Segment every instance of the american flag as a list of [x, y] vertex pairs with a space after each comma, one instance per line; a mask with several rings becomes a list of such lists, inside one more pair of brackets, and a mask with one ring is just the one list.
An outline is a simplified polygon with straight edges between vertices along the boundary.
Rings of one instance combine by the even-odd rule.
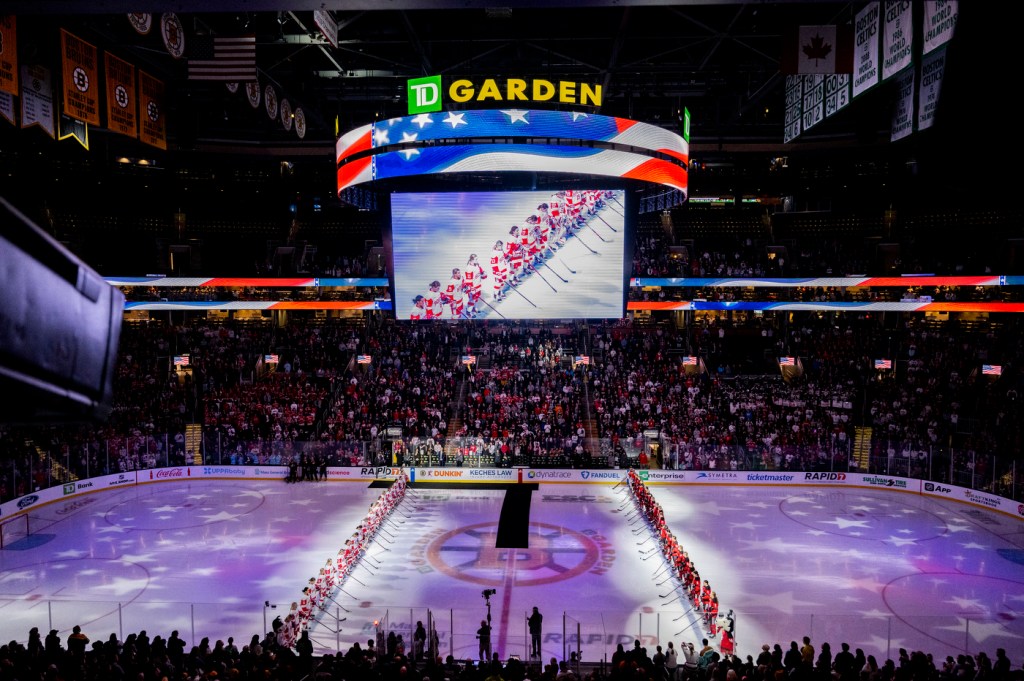
[[357, 364], [372, 364], [372, 357], [369, 355], [357, 355], [356, 360]]
[[795, 366], [795, 358], [790, 356], [788, 357], [779, 357], [778, 360], [780, 366]]
[[682, 362], [683, 366], [697, 366], [698, 362], [696, 356], [684, 356]]
[[195, 80], [230, 82], [247, 82], [257, 80], [256, 49], [256, 40], [254, 35], [224, 37], [220, 36], [200, 35], [192, 38], [190, 42], [191, 55], [188, 61], [188, 79]]
[[266, 354], [264, 357], [264, 361], [267, 363], [279, 363], [279, 354]]
[[875, 359], [874, 362], [874, 368], [879, 370], [884, 369], [892, 369], [892, 364], [891, 360], [885, 359]]
[[989, 375], [1000, 376], [1002, 372], [1002, 368], [1001, 365], [991, 365], [984, 364], [982, 367], [982, 375]]
[[461, 357], [461, 361], [463, 364], [467, 365], [476, 364], [476, 357], [473, 355], [466, 355]]
[[190, 366], [190, 355], [183, 355], [181, 356], [174, 356], [173, 362], [175, 366]]
[[589, 356], [581, 355], [583, 356], [575, 356], [575, 364], [577, 365], [581, 364], [586, 365], [590, 365], [590, 360]]

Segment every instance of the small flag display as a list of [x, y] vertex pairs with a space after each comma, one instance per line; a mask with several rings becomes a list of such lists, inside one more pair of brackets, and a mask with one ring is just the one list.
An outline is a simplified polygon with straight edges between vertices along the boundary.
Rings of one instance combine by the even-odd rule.
[[190, 355], [183, 355], [181, 356], [174, 356], [173, 361], [174, 366], [180, 366], [184, 367], [186, 366], [190, 366]]
[[684, 356], [682, 362], [683, 366], [697, 366], [698, 362], [696, 356]]
[[264, 357], [264, 362], [269, 364], [270, 363], [279, 363], [279, 354], [265, 354]]
[[982, 374], [987, 375], [1000, 376], [1002, 372], [1002, 368], [1001, 365], [991, 365], [984, 364], [982, 367]]
[[590, 365], [590, 360], [589, 356], [582, 355], [580, 356], [575, 356], [574, 364], [578, 365], [582, 364], [583, 365]]
[[472, 355], [465, 355], [461, 357], [461, 362], [466, 365], [471, 365], [476, 363], [476, 356]]
[[892, 369], [892, 364], [891, 360], [887, 359], [875, 359], [874, 362], [874, 368], [878, 370], [888, 369]]
[[372, 364], [372, 357], [369, 355], [357, 355], [356, 360], [357, 364]]
[[795, 366], [795, 358], [790, 356], [791, 357], [779, 357], [778, 360], [780, 366]]

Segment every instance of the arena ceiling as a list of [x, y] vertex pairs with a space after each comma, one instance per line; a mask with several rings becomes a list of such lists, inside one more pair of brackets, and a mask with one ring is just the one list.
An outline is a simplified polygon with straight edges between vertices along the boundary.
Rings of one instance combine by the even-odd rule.
[[[183, 21], [186, 35], [256, 33], [260, 81], [274, 84], [293, 106], [302, 106], [309, 122], [305, 143], [321, 145], [334, 139], [336, 118], [342, 130], [380, 118], [406, 114], [405, 85], [408, 78], [437, 74], [465, 78], [507, 77], [559, 79], [602, 84], [605, 97], [600, 112], [676, 128], [681, 107], [691, 110], [693, 141], [782, 143], [784, 78], [778, 70], [786, 30], [799, 25], [851, 22], [856, 6], [851, 2], [648, 2], [621, 0], [479, 2], [474, 0], [353, 0], [345, 2], [245, 0], [214, 2], [192, 0], [4, 0], [4, 11], [18, 15], [21, 51], [29, 44], [50, 50], [57, 24], [167, 81], [171, 95], [169, 132], [187, 143], [221, 141], [298, 143], [294, 133], [287, 133], [248, 105], [243, 94], [229, 95], [223, 85], [188, 81], [185, 60], [171, 58], [156, 32], [140, 37], [129, 24], [125, 11], [176, 12]], [[313, 9], [329, 8], [339, 25], [337, 48], [326, 42], [314, 23]]]

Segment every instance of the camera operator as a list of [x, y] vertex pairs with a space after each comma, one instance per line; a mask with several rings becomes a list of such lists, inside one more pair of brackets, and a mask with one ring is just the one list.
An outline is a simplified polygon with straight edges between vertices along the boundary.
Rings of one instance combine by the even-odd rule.
[[477, 632], [477, 637], [479, 641], [479, 658], [482, 664], [486, 664], [491, 659], [491, 625], [485, 620], [481, 620], [480, 627]]

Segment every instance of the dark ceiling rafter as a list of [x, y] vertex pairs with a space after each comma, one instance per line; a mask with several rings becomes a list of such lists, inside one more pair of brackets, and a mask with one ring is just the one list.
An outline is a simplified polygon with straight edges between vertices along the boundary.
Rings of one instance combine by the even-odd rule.
[[629, 26], [630, 8], [626, 6], [623, 10], [618, 30], [611, 48], [607, 69], [605, 73], [602, 85], [602, 92], [608, 92], [613, 74], [618, 65], [618, 59], [625, 41], [627, 32]]
[[434, 73], [431, 61], [418, 35], [417, 31], [410, 18], [408, 12], [401, 10], [400, 14], [404, 27], [409, 37], [410, 42], [420, 60], [423, 77]]

